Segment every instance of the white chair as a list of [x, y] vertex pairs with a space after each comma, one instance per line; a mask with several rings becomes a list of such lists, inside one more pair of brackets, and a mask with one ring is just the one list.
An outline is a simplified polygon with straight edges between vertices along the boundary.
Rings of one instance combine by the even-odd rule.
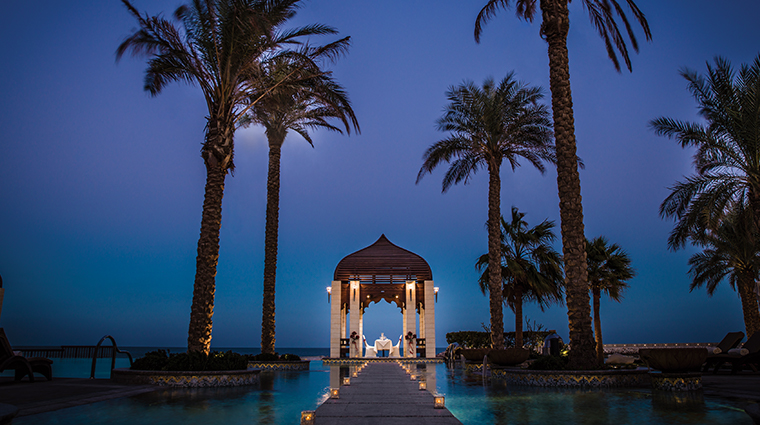
[[370, 357], [376, 357], [376, 351], [374, 347], [368, 345], [365, 337], [363, 337], [363, 339], [365, 347], [365, 357], [369, 358]]
[[389, 357], [400, 357], [400, 348], [403, 337], [404, 336], [401, 336], [397, 344], [391, 347], [389, 355]]

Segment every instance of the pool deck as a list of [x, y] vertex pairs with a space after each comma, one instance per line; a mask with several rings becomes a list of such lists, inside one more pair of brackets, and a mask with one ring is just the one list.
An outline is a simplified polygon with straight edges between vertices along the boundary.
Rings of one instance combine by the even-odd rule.
[[[394, 363], [374, 363], [367, 366], [358, 378], [352, 378], [351, 385], [340, 387], [340, 399], [327, 401], [317, 411], [317, 424], [346, 423], [369, 424], [392, 418], [394, 425], [409, 423], [419, 424], [432, 423], [460, 423], [447, 410], [433, 409], [432, 395], [428, 392], [418, 390], [416, 381], [411, 381], [403, 370]], [[26, 378], [20, 382], [14, 382], [12, 377], [0, 377], [0, 403], [13, 405], [19, 408], [18, 416], [24, 416], [154, 391], [163, 387], [143, 385], [116, 384], [106, 379], [54, 378], [51, 382], [39, 377], [32, 384]], [[703, 375], [703, 393], [707, 395], [749, 400], [760, 403], [760, 373], [745, 371], [737, 375], [731, 375], [725, 372], [716, 375], [709, 373]], [[415, 414], [404, 419], [401, 414]], [[420, 401], [425, 406], [419, 407], [415, 401]], [[366, 414], [375, 416], [360, 416], [361, 411]], [[349, 423], [348, 414], [354, 418]]]
[[15, 383], [12, 377], [0, 377], [0, 403], [13, 405], [19, 408], [18, 417], [35, 414], [122, 397], [126, 397], [153, 391], [162, 387], [150, 385], [140, 385], [116, 384], [107, 379], [55, 378], [50, 382], [41, 377], [37, 376], [32, 384], [27, 378]]
[[434, 409], [434, 396], [428, 391], [419, 389], [418, 381], [413, 381], [400, 365], [394, 362], [390, 363], [369, 363], [360, 373], [358, 377], [350, 379], [350, 385], [340, 387], [338, 399], [329, 398], [316, 409], [315, 416], [315, 424], [320, 425], [345, 424], [351, 425], [392, 424], [396, 425], [415, 424], [462, 425], [447, 408]]

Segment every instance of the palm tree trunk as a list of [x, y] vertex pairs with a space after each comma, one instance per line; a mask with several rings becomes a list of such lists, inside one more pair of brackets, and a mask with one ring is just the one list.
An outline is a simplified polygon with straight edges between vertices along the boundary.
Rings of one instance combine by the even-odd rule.
[[578, 173], [572, 97], [570, 84], [567, 39], [569, 24], [568, 0], [541, 0], [542, 20], [541, 30], [547, 41], [550, 70], [550, 84], [557, 156], [557, 176], [560, 207], [561, 231], [565, 264], [567, 301], [569, 325], [569, 335], [571, 347], [568, 366], [573, 369], [591, 369], [596, 365], [595, 346], [591, 324], [583, 218], [579, 173]]
[[758, 298], [754, 290], [756, 284], [752, 276], [742, 276], [740, 282], [738, 282], [737, 289], [739, 293], [742, 304], [742, 308], [745, 325], [746, 335], [750, 336], [760, 330], [760, 312], [758, 309]]
[[267, 189], [266, 223], [265, 234], [265, 254], [262, 315], [261, 353], [275, 354], [275, 291], [278, 245], [279, 201], [280, 177], [280, 167], [281, 147], [285, 136], [274, 135], [267, 131], [267, 135], [269, 139], [269, 159]]
[[522, 292], [519, 287], [516, 287], [514, 296], [515, 320], [515, 348], [523, 348], [523, 300]]
[[596, 355], [597, 363], [600, 365], [604, 363], [604, 353], [602, 335], [600, 313], [600, 306], [601, 290], [598, 288], [593, 288], [593, 314], [594, 334], [596, 338]]
[[750, 185], [748, 192], [748, 196], [751, 210], [752, 209], [755, 226], [757, 231], [760, 232], [760, 196], [758, 196], [758, 191], [754, 185]]
[[225, 179], [227, 171], [215, 160], [206, 160], [207, 177], [205, 188], [200, 237], [198, 242], [195, 279], [188, 336], [188, 351], [198, 351], [209, 354], [210, 348], [215, 289], [215, 278], [217, 270], [219, 247], [219, 238], [221, 223], [221, 210]]
[[500, 167], [501, 163], [495, 159], [489, 159], [489, 166], [488, 232], [489, 262], [488, 266], [489, 276], [489, 298], [491, 327], [490, 325], [492, 348], [499, 349], [504, 348], [503, 301], [501, 270], [501, 254], [500, 237], [501, 233], [500, 222]]

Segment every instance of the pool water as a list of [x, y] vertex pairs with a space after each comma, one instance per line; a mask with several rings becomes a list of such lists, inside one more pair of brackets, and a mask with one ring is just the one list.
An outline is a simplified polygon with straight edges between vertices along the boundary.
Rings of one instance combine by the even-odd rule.
[[[484, 383], [480, 375], [465, 372], [460, 368], [450, 369], [441, 364], [418, 367], [418, 372], [431, 384], [435, 383], [436, 391], [445, 395], [447, 408], [465, 425], [498, 424], [703, 424], [753, 424], [742, 408], [747, 402], [703, 396], [699, 393], [679, 394], [653, 392], [647, 389], [625, 390], [566, 390], [525, 387], [509, 387], [499, 380]], [[291, 371], [263, 372], [259, 386], [209, 389], [161, 389], [154, 392], [15, 419], [15, 425], [88, 424], [131, 425], [136, 423], [150, 425], [173, 423], [192, 424], [298, 424], [301, 410], [314, 410], [326, 399], [330, 380], [330, 366], [323, 365], [321, 361], [311, 361], [310, 371]], [[331, 373], [340, 373], [335, 365]]]

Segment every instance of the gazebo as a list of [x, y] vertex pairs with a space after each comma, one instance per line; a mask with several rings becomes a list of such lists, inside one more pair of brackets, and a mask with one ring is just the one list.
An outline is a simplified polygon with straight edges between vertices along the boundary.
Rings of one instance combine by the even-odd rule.
[[[343, 258], [336, 267], [332, 284], [327, 288], [331, 298], [330, 357], [335, 358], [344, 356], [361, 357], [364, 345], [361, 339], [363, 335], [363, 312], [370, 304], [384, 301], [396, 304], [401, 310], [403, 318], [403, 332], [405, 336], [410, 332], [418, 337], [411, 340], [403, 339], [399, 345], [401, 357], [417, 357], [418, 352], [422, 357], [435, 358], [435, 298], [437, 290], [433, 283], [430, 266], [421, 256], [392, 244], [383, 233], [375, 243]], [[351, 341], [349, 335], [355, 331], [360, 339]], [[419, 314], [420, 329], [417, 331], [417, 314]]]

